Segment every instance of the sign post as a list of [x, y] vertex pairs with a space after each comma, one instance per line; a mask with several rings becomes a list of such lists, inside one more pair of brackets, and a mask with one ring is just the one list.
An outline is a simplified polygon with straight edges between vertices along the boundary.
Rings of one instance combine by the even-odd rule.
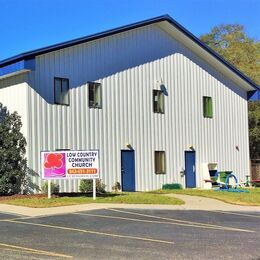
[[93, 182], [93, 200], [96, 200], [96, 180], [94, 177]]
[[51, 197], [51, 180], [48, 180], [48, 199], [52, 198]]
[[75, 179], [93, 179], [93, 200], [97, 199], [96, 198], [96, 181], [99, 177], [100, 170], [99, 169], [99, 150], [75, 150], [71, 151], [65, 150], [67, 151], [52, 151], [54, 152], [46, 151], [42, 151], [41, 154], [42, 178], [48, 181], [48, 198], [51, 198], [51, 180], [55, 180], [60, 179], [64, 180]]

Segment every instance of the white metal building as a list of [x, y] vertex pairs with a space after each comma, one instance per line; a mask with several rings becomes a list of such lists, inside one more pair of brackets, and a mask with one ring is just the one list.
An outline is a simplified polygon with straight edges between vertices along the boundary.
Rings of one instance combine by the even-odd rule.
[[[258, 89], [257, 85], [207, 47], [198, 39], [170, 17], [166, 15], [104, 32], [22, 54], [0, 62], [0, 101], [11, 111], [16, 110], [22, 117], [24, 134], [28, 143], [27, 148], [28, 167], [36, 174], [40, 174], [40, 151], [62, 149], [100, 149], [101, 176], [109, 191], [116, 181], [123, 183], [123, 190], [151, 190], [159, 188], [165, 183], [180, 183], [188, 187], [204, 187], [205, 172], [211, 167], [220, 171], [233, 171], [240, 180], [244, 180], [249, 171], [248, 115], [247, 104], [248, 94]], [[60, 181], [61, 191], [77, 191], [78, 181]], [[34, 176], [33, 180], [40, 188], [42, 184], [40, 176]]]

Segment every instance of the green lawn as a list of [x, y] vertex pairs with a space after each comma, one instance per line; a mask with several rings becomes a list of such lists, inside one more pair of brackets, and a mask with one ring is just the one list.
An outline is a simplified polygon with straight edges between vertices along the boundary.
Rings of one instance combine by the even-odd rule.
[[161, 190], [153, 192], [150, 193], [154, 194], [168, 194], [166, 193], [175, 194], [180, 194], [198, 196], [206, 197], [220, 200], [228, 203], [240, 205], [256, 206], [260, 206], [260, 188], [252, 188], [250, 189], [246, 189], [250, 191], [248, 193], [228, 192], [222, 191], [206, 190], [193, 189], [173, 190]]
[[182, 200], [172, 197], [163, 196], [160, 194], [156, 194], [141, 192], [137, 192], [133, 193], [120, 193], [118, 194], [108, 193], [102, 196], [98, 196], [94, 202], [91, 196], [67, 197], [56, 197], [49, 199], [46, 197], [17, 198], [5, 200], [0, 200], [0, 203], [23, 206], [38, 208], [65, 206], [80, 204], [93, 203], [115, 203], [138, 204], [153, 204], [176, 205], [180, 205], [184, 203]]
[[75, 197], [68, 197], [64, 196], [60, 197], [56, 197], [49, 199], [46, 197], [32, 197], [12, 198], [4, 200], [0, 199], [0, 203], [39, 208], [65, 206], [80, 204], [95, 203], [115, 203], [138, 204], [153, 204], [176, 205], [180, 205], [184, 203], [182, 200], [173, 197], [161, 196], [164, 194], [182, 194], [195, 196], [199, 196], [217, 199], [228, 203], [240, 205], [260, 206], [260, 188], [253, 188], [251, 189], [247, 189], [251, 192], [247, 193], [217, 192], [212, 190], [187, 189], [181, 190], [160, 190], [149, 192], [120, 193], [116, 194], [112, 193], [107, 193], [106, 195], [98, 196], [94, 202], [91, 196], [84, 196], [80, 195]]

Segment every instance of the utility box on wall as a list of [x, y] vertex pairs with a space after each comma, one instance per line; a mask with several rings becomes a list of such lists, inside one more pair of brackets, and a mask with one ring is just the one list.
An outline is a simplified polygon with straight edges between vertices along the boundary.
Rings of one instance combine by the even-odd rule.
[[217, 172], [217, 163], [210, 163], [206, 162], [208, 163], [202, 163], [202, 179], [203, 177], [202, 188], [205, 189], [211, 189], [212, 187], [211, 177], [215, 175]]

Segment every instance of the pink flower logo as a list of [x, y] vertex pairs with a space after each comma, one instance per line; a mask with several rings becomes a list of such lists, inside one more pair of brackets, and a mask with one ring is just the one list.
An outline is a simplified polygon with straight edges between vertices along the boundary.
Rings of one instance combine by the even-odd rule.
[[63, 155], [61, 154], [57, 154], [51, 153], [47, 155], [44, 163], [44, 168], [49, 169], [60, 169], [63, 165]]

